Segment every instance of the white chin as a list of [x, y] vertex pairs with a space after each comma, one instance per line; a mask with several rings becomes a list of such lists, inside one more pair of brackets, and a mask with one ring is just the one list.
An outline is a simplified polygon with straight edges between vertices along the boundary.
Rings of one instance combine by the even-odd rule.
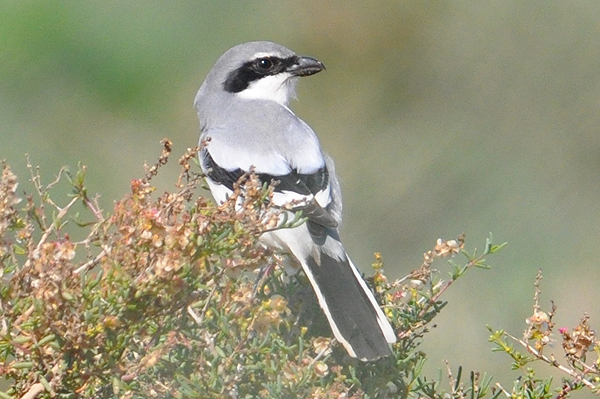
[[286, 107], [291, 99], [295, 98], [297, 78], [288, 73], [282, 73], [277, 75], [264, 77], [251, 83], [246, 89], [238, 93], [237, 96], [243, 99], [257, 99], [274, 101]]

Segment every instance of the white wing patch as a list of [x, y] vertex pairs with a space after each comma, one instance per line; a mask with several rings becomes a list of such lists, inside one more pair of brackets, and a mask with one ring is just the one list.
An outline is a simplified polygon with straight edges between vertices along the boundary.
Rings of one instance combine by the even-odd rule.
[[273, 151], [266, 151], [258, 157], [256, 153], [249, 151], [245, 148], [240, 148], [233, 146], [222, 140], [213, 139], [209, 143], [207, 149], [216, 164], [220, 167], [229, 170], [241, 169], [247, 171], [253, 168], [256, 173], [267, 173], [273, 175], [285, 175], [291, 172], [291, 168], [285, 157], [278, 153]]
[[323, 190], [322, 190], [316, 193], [314, 197], [317, 202], [320, 206], [324, 208], [328, 206], [330, 203], [332, 199], [330, 193], [330, 186], [329, 181], [327, 185]]
[[312, 195], [308, 196], [300, 194], [296, 192], [284, 190], [282, 192], [273, 192], [273, 203], [278, 206], [283, 207], [289, 205], [294, 207], [306, 205], [308, 203], [313, 199]]
[[213, 197], [217, 203], [219, 205], [223, 204], [232, 193], [233, 191], [228, 188], [224, 185], [219, 183], [214, 182], [211, 178], [206, 178], [209, 188]]

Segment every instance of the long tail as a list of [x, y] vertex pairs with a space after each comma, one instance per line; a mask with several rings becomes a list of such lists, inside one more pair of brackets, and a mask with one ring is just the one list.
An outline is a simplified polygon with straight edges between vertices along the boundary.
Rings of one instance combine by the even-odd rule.
[[324, 244], [313, 247], [312, 254], [301, 261], [303, 268], [309, 279], [337, 340], [342, 343], [350, 355], [364, 361], [370, 361], [391, 355], [389, 344], [395, 342], [396, 338], [393, 330], [370, 290], [336, 238], [329, 236]]

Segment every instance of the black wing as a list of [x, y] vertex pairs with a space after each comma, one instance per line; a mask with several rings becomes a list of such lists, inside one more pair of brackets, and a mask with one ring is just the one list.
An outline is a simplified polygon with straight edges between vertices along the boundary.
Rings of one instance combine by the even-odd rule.
[[[273, 175], [266, 173], [256, 173], [257, 177], [262, 184], [268, 184], [275, 183], [274, 192], [281, 193], [289, 192], [306, 196], [315, 195], [322, 191], [327, 189], [329, 184], [329, 173], [327, 167], [325, 166], [310, 174], [303, 174], [293, 170], [289, 173], [285, 175]], [[308, 226], [311, 233], [316, 236], [323, 235], [325, 228], [336, 228], [338, 224], [327, 210], [320, 205], [314, 199], [307, 204], [292, 208], [292, 210], [301, 210], [304, 216], [308, 218]], [[218, 165], [214, 160], [206, 148], [204, 148], [201, 155], [203, 166], [209, 178], [216, 183], [223, 185], [233, 191], [234, 185], [246, 171], [239, 168], [232, 170], [228, 170]], [[294, 199], [290, 195], [290, 202]]]

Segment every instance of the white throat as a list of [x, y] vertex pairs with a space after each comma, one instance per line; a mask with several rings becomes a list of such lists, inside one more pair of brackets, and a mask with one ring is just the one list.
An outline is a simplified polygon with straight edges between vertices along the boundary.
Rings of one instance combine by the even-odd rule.
[[290, 73], [283, 72], [276, 75], [267, 76], [255, 81], [251, 82], [247, 88], [236, 95], [243, 99], [258, 99], [274, 101], [286, 107], [291, 99], [295, 97], [295, 90], [297, 78], [292, 76]]

